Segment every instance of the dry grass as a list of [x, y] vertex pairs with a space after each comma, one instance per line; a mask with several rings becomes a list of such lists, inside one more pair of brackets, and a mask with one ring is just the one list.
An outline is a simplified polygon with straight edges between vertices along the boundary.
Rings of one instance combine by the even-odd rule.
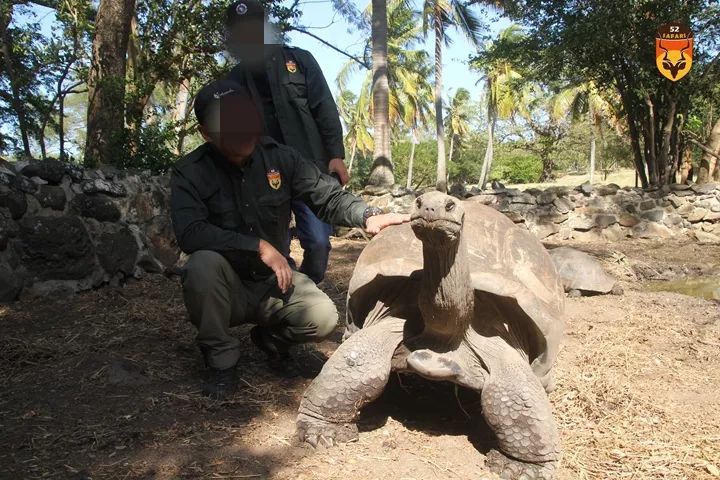
[[[0, 308], [0, 430], [0, 478], [147, 479], [205, 478], [318, 479], [446, 479], [493, 478], [484, 467], [484, 453], [492, 444], [492, 436], [467, 418], [463, 410], [474, 413], [471, 403], [447, 389], [397, 383], [362, 416], [360, 440], [325, 452], [293, 444], [293, 425], [298, 399], [326, 356], [336, 348], [337, 339], [301, 349], [296, 356], [307, 369], [307, 378], [282, 379], [271, 373], [247, 339], [247, 327], [237, 328], [242, 342], [241, 376], [245, 387], [229, 402], [214, 403], [198, 395], [198, 380], [203, 370], [176, 280], [156, 276], [116, 289], [105, 289], [65, 299], [35, 299]], [[625, 281], [626, 295], [567, 299], [568, 330], [557, 366], [557, 389], [550, 395], [563, 438], [564, 456], [559, 479], [711, 479], [720, 477], [720, 303], [674, 294], [641, 292], [634, 265], [644, 264], [656, 271], [706, 273], [717, 267], [720, 247], [701, 247], [691, 244], [629, 242], [611, 245], [584, 245]], [[348, 281], [363, 242], [338, 241], [325, 288], [342, 311]], [[615, 251], [626, 255], [627, 265], [612, 267]]]

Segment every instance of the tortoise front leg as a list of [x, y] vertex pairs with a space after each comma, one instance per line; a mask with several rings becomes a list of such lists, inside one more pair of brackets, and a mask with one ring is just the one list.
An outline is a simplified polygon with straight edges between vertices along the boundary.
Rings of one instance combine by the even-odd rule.
[[491, 470], [506, 479], [541, 480], [552, 480], [560, 455], [560, 439], [547, 395], [540, 381], [534, 374], [529, 365], [516, 350], [499, 337], [483, 337], [474, 332], [467, 337], [468, 342], [488, 368], [489, 372], [481, 393], [481, 401], [484, 418], [497, 437], [499, 449], [488, 452], [486, 463]]
[[339, 346], [304, 393], [300, 405], [296, 424], [298, 438], [315, 446], [322, 444], [330, 447], [336, 442], [347, 442], [357, 438], [358, 432], [355, 422], [361, 408], [366, 404], [377, 398], [383, 391], [389, 378], [393, 354], [403, 339], [403, 328], [405, 320], [388, 318], [379, 323], [358, 331]]

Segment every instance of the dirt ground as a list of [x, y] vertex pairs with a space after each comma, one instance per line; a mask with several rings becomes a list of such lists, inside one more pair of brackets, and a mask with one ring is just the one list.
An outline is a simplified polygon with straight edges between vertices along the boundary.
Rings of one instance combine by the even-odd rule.
[[[203, 365], [185, 315], [178, 279], [154, 276], [116, 288], [107, 288], [63, 299], [29, 299], [0, 309], [0, 478], [141, 479], [223, 478], [294, 479], [464, 479], [495, 478], [484, 469], [484, 453], [494, 444], [491, 436], [473, 416], [478, 410], [464, 391], [411, 378], [394, 378], [383, 397], [363, 412], [359, 441], [320, 452], [293, 442], [294, 420], [299, 397], [341, 337], [294, 352], [307, 378], [280, 379], [270, 372], [247, 338], [248, 327], [237, 328], [245, 348], [239, 369], [245, 386], [230, 402], [218, 403], [204, 399], [198, 392]], [[644, 281], [687, 274], [708, 276], [720, 273], [720, 247], [699, 246], [684, 240], [661, 243], [634, 240], [614, 244], [576, 245], [594, 255], [623, 283], [625, 295], [567, 298], [567, 330], [557, 366], [557, 388], [550, 396], [561, 431], [564, 451], [559, 479], [710, 479], [720, 477], [720, 303], [673, 293], [644, 291]], [[336, 241], [326, 289], [342, 311], [345, 290], [363, 241]]]

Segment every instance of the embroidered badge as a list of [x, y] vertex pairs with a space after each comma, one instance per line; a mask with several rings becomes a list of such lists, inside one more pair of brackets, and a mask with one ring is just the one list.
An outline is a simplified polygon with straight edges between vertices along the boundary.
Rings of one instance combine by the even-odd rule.
[[288, 72], [292, 73], [296, 73], [297, 71], [297, 65], [294, 61], [290, 60], [286, 62], [286, 67]]
[[280, 187], [282, 182], [280, 172], [274, 169], [267, 172], [267, 176], [269, 184], [273, 189], [278, 190]]
[[244, 3], [239, 3], [236, 7], [236, 13], [239, 15], [243, 15], [247, 13], [248, 9], [247, 5]]

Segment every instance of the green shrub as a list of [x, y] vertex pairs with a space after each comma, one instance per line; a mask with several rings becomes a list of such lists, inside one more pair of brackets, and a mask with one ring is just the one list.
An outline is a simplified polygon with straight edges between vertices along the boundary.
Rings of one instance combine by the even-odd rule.
[[496, 160], [491, 170], [490, 176], [490, 180], [501, 180], [510, 183], [530, 183], [538, 181], [542, 173], [542, 164], [538, 158], [526, 152], [514, 151], [499, 156]]

